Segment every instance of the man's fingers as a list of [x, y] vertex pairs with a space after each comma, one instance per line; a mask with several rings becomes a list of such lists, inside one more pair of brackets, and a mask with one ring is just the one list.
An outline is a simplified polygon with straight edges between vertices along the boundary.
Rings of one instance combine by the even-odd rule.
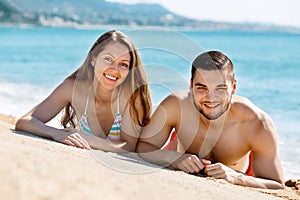
[[211, 165], [207, 165], [205, 168], [205, 170], [209, 171], [214, 170], [221, 168], [221, 166], [217, 164], [209, 164]]
[[201, 171], [204, 167], [204, 166], [201, 162], [197, 156], [193, 155], [189, 157], [191, 158], [190, 159], [192, 163], [191, 164], [194, 169], [194, 173], [197, 173]]
[[210, 160], [202, 159], [201, 158], [201, 163], [202, 161], [203, 165], [210, 165], [211, 163], [211, 161]]
[[227, 177], [225, 175], [225, 171], [220, 164], [216, 163], [217, 164], [207, 165], [205, 168], [205, 173], [209, 176], [216, 178], [220, 178], [219, 179]]
[[201, 163], [197, 157], [193, 155], [186, 157], [182, 162], [183, 166], [184, 164], [185, 169], [187, 169], [188, 173], [198, 173], [203, 167]]
[[188, 173], [194, 173], [194, 169], [189, 163], [185, 162], [184, 164], [185, 172]]
[[217, 170], [214, 170], [209, 172], [208, 171], [207, 175], [217, 179], [224, 179], [225, 177], [225, 173], [221, 171]]

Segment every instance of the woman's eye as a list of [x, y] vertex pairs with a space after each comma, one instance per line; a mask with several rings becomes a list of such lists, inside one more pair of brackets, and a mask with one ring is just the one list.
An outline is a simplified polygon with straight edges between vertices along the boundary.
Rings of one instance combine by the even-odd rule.
[[107, 62], [111, 63], [112, 62], [112, 58], [108, 57], [104, 57], [104, 60]]
[[128, 68], [130, 66], [126, 63], [123, 63], [120, 65], [124, 68]]

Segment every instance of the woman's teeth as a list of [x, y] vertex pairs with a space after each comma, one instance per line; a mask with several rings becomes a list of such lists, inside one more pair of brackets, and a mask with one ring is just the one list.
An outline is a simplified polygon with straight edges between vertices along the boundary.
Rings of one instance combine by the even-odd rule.
[[115, 77], [105, 74], [105, 77], [108, 79], [116, 81], [117, 79], [117, 77]]

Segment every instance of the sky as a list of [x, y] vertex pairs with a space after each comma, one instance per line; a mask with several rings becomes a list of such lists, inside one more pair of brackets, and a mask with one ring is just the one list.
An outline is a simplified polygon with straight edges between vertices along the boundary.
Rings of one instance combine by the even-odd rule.
[[137, 3], [159, 3], [169, 10], [177, 14], [194, 19], [219, 21], [228, 22], [246, 22], [261, 23], [282, 25], [300, 27], [300, 0], [230, 0], [157, 0], [108, 0], [115, 2], [128, 3], [132, 4]]

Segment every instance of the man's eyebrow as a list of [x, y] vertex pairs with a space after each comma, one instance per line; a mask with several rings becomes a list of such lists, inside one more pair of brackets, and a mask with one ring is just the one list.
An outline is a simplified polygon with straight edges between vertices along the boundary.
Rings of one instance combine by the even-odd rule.
[[225, 84], [221, 84], [217, 85], [217, 87], [227, 87], [229, 85]]
[[194, 85], [196, 86], [207, 87], [207, 86], [201, 83], [195, 83]]

